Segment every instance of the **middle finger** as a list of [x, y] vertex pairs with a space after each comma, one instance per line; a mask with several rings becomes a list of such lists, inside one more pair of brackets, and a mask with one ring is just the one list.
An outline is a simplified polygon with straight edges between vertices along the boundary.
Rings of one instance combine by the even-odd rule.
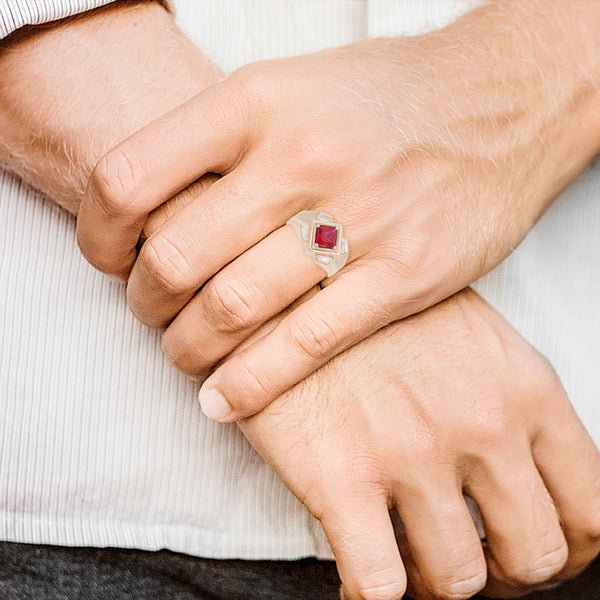
[[[269, 233], [284, 224], [294, 211], [298, 198], [291, 195], [290, 190], [268, 188], [268, 193], [263, 179], [252, 169], [246, 170], [241, 164], [235, 171], [219, 180], [208, 190], [180, 210], [154, 233], [143, 245], [129, 277], [127, 296], [130, 307], [138, 319], [150, 327], [165, 327], [206, 281], [232, 260], [257, 243]], [[284, 197], [285, 213], [278, 205]]]
[[181, 311], [163, 334], [163, 349], [173, 364], [186, 374], [196, 377], [204, 377], [213, 365], [230, 352], [255, 331], [264, 322], [276, 315], [326, 276], [324, 270], [306, 256], [291, 226], [283, 226], [229, 264], [212, 278]]

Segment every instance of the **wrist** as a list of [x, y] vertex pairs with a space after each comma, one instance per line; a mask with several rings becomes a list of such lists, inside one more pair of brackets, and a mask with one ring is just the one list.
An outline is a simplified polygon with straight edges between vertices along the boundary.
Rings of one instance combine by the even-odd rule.
[[[491, 73], [495, 86], [489, 90], [492, 95], [482, 96], [492, 106], [504, 107], [504, 112], [498, 112], [494, 144], [505, 143], [516, 147], [525, 144], [534, 159], [526, 171], [527, 183], [520, 188], [531, 192], [530, 205], [537, 209], [532, 216], [534, 220], [600, 150], [600, 36], [600, 2], [564, 2], [560, 0], [533, 0], [526, 2], [498, 0], [480, 8], [456, 23], [457, 34], [465, 37], [464, 49], [477, 48], [477, 57], [464, 60], [465, 68]], [[458, 77], [467, 77], [463, 71]]]
[[[416, 37], [365, 41], [358, 44], [356, 55], [378, 60], [384, 72], [378, 78], [391, 80], [396, 125], [408, 143], [436, 158], [436, 173], [443, 172], [445, 162], [477, 163], [483, 181], [493, 181], [502, 172], [504, 193], [515, 193], [520, 228], [523, 236], [554, 198], [584, 167], [600, 149], [600, 36], [600, 2], [573, 3], [533, 0], [529, 2], [490, 2], [470, 12], [446, 28]], [[377, 72], [372, 66], [358, 65], [365, 71]]]
[[76, 213], [90, 173], [101, 156], [113, 146], [144, 125], [180, 104], [219, 79], [221, 74], [176, 27], [170, 14], [158, 4], [150, 3], [116, 3], [106, 8], [90, 12], [79, 18], [56, 23], [52, 27], [35, 28], [0, 51], [0, 69], [3, 75], [0, 87], [0, 162], [71, 212]]

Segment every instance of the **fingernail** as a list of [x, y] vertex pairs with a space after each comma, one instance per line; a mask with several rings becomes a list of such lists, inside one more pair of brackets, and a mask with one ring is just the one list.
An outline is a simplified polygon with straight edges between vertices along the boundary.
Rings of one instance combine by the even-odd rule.
[[216, 421], [223, 421], [229, 418], [233, 412], [231, 407], [224, 396], [217, 389], [207, 389], [203, 386], [200, 390], [199, 395], [199, 399], [202, 410], [207, 417]]

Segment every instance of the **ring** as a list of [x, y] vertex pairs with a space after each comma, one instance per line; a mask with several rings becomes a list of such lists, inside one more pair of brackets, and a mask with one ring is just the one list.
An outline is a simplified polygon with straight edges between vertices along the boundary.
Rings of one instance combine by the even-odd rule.
[[338, 272], [346, 263], [348, 256], [348, 244], [347, 239], [342, 237], [342, 226], [333, 222], [333, 218], [329, 215], [316, 211], [301, 211], [286, 222], [294, 228], [299, 241], [303, 244], [305, 254], [311, 257], [315, 263], [324, 269], [329, 277]]

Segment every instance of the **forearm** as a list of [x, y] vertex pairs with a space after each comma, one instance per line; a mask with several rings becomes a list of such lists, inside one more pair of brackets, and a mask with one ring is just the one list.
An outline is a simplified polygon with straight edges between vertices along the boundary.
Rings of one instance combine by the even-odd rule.
[[0, 52], [0, 164], [13, 171], [72, 213], [76, 213], [90, 173], [101, 156], [120, 141], [144, 125], [188, 99], [219, 79], [221, 73], [176, 27], [170, 14], [157, 2], [132, 3], [119, 1], [113, 5], [47, 26], [31, 28], [5, 41]]
[[[544, 152], [539, 152], [543, 159], [538, 170], [538, 191], [551, 200], [571, 181], [600, 149], [600, 3], [596, 1], [535, 0], [526, 2], [498, 0], [488, 9], [495, 13], [495, 40], [487, 48], [493, 72], [515, 90], [514, 118], [519, 119], [519, 110], [528, 111]], [[505, 57], [507, 47], [513, 49], [510, 63]], [[511, 76], [510, 70], [516, 67], [516, 72]]]
[[[531, 0], [524, 2], [492, 0], [442, 30], [421, 37], [421, 43], [428, 51], [419, 56], [423, 70], [415, 69], [415, 75], [432, 81], [431, 111], [440, 113], [437, 130], [428, 132], [443, 157], [445, 147], [452, 152], [463, 146], [465, 158], [480, 156], [487, 160], [491, 178], [494, 172], [508, 165], [504, 172], [515, 179], [513, 189], [521, 194], [518, 217], [528, 230], [553, 198], [574, 178], [600, 149], [600, 3], [595, 1]], [[439, 95], [435, 81], [440, 72], [449, 73], [443, 93]], [[403, 48], [407, 41], [401, 39], [396, 41]], [[417, 134], [426, 139], [424, 132], [419, 130]]]

